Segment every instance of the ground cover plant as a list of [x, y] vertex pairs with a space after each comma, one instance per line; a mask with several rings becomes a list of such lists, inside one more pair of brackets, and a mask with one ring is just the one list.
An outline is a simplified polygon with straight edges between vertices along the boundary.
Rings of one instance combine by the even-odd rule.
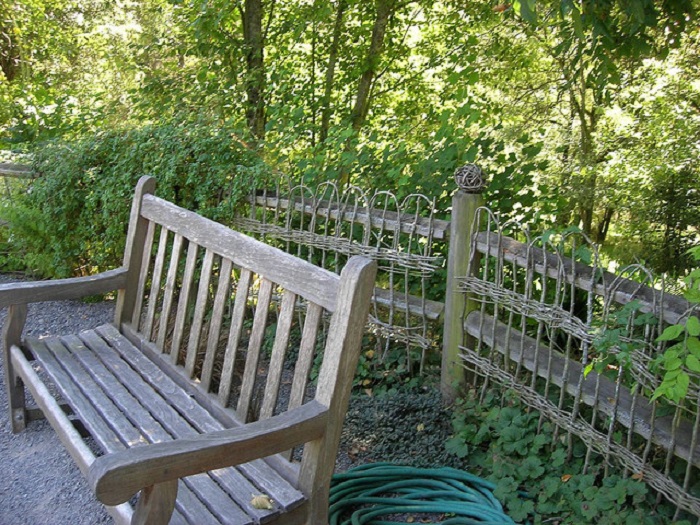
[[[467, 393], [451, 407], [444, 407], [439, 390], [424, 385], [417, 388], [395, 389], [377, 396], [368, 396], [357, 387], [347, 415], [341, 449], [347, 453], [349, 462], [343, 468], [369, 462], [386, 462], [425, 468], [447, 466], [465, 470], [495, 484], [494, 494], [504, 505], [509, 516], [519, 523], [573, 525], [596, 523], [607, 525], [688, 525], [695, 522], [681, 516], [674, 518], [675, 508], [661, 501], [647, 486], [640, 477], [605, 466], [602, 458], [593, 458], [586, 473], [582, 472], [586, 447], [581, 443], [575, 445], [572, 457], [567, 457], [565, 435], [553, 444], [554, 429], [550, 423], [540, 420], [539, 414], [520, 403], [512, 392], [490, 389], [482, 399], [474, 392]], [[424, 522], [439, 522], [447, 516], [434, 515]]]
[[[559, 438], [553, 441], [557, 433], [550, 422], [541, 420], [538, 413], [522, 404], [514, 393], [504, 390], [492, 389], [483, 396], [473, 390], [457, 402], [452, 420], [454, 434], [446, 440], [446, 449], [463, 460], [464, 467], [496, 483], [495, 495], [503, 501], [512, 517], [521, 522], [570, 524], [595, 523], [610, 525], [664, 524], [675, 523], [679, 525], [692, 523], [681, 516], [675, 517], [675, 508], [665, 503], [645, 485], [641, 476], [620, 471], [605, 463], [601, 457], [590, 459], [587, 471], [583, 470], [586, 448], [584, 444], [575, 440], [571, 455], [567, 455], [566, 434], [560, 431]], [[519, 490], [529, 494], [529, 499], [519, 498]]]

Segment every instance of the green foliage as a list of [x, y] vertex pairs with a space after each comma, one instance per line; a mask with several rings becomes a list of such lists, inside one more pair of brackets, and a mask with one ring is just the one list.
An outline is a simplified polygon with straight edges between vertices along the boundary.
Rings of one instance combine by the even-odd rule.
[[[698, 307], [700, 303], [700, 268], [696, 268], [685, 278], [686, 289], [683, 296], [696, 308], [688, 316], [679, 323], [667, 326], [657, 339], [659, 343], [671, 343], [669, 347], [655, 359], [654, 364], [663, 374], [663, 380], [654, 393], [651, 399], [665, 398], [677, 403], [681, 402], [687, 395], [691, 380], [691, 376], [700, 373], [700, 323]], [[688, 250], [690, 254], [696, 262], [700, 262], [700, 246]]]
[[2, 213], [11, 224], [13, 250], [24, 259], [26, 269], [49, 277], [63, 277], [81, 273], [89, 274], [120, 265], [133, 188], [140, 175], [153, 174], [158, 182], [158, 195], [224, 223], [233, 216], [236, 203], [265, 180], [268, 170], [255, 153], [242, 145], [236, 138], [235, 130], [202, 122], [174, 122], [121, 131], [102, 132], [92, 137], [74, 141], [56, 141], [46, 144], [36, 154], [34, 168], [39, 175], [23, 198]]
[[[421, 356], [420, 349], [406, 347], [398, 343], [391, 343], [383, 350], [379, 348], [376, 339], [374, 342], [377, 349], [368, 349], [361, 354], [354, 380], [355, 385], [363, 392], [372, 396], [382, 396], [402, 390], [415, 388], [429, 384], [434, 379], [427, 370], [422, 376], [418, 370]], [[439, 359], [439, 352], [428, 352], [427, 361]], [[426, 368], [428, 370], [437, 370], [436, 363], [428, 362]], [[365, 347], [370, 347], [370, 341], [366, 340]]]
[[644, 349], [645, 343], [642, 336], [638, 335], [635, 331], [644, 330], [645, 327], [658, 325], [658, 320], [652, 313], [640, 313], [641, 301], [633, 300], [626, 304], [619, 310], [611, 314], [602, 325], [595, 328], [593, 344], [596, 354], [593, 360], [584, 368], [584, 377], [594, 370], [601, 375], [607, 372], [612, 368], [614, 372], [621, 365], [627, 372], [632, 365], [633, 354]]
[[[538, 524], [551, 523], [578, 525], [584, 523], [660, 525], [671, 523], [672, 509], [657, 505], [653, 494], [642, 481], [613, 472], [604, 477], [604, 458], [592, 456], [587, 473], [583, 473], [585, 448], [581, 442], [574, 442], [571, 456], [567, 455], [566, 446], [551, 441], [555, 431], [549, 422], [541, 421], [537, 413], [526, 409], [512, 392], [507, 392], [502, 396], [496, 391], [490, 391], [482, 403], [473, 395], [458, 400], [452, 419], [454, 435], [446, 441], [446, 450], [463, 460], [470, 470], [496, 483], [495, 496], [505, 504], [508, 514], [516, 521]], [[523, 492], [530, 497], [522, 498]]]

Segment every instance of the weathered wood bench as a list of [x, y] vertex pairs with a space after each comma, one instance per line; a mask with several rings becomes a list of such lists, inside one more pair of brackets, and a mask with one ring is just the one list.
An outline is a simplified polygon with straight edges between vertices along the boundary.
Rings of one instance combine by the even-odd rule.
[[[30, 408], [25, 405], [25, 386], [57, 433], [99, 499], [118, 523], [236, 523], [327, 524], [329, 486], [374, 284], [375, 264], [359, 256], [349, 261], [340, 277], [154, 196], [155, 180], [144, 177], [139, 181], [133, 201], [123, 267], [91, 277], [0, 286], [0, 307], [10, 307], [4, 330], [5, 377], [13, 432], [24, 429]], [[114, 323], [76, 334], [41, 339], [21, 338], [29, 303], [106, 293], [118, 289]], [[76, 419], [88, 430], [92, 442], [76, 429]], [[66, 403], [52, 396], [54, 389]]]

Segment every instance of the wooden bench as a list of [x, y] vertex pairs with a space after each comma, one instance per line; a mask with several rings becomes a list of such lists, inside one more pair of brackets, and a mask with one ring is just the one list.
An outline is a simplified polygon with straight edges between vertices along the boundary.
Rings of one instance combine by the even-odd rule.
[[[374, 284], [376, 264], [359, 256], [349, 261], [340, 277], [154, 196], [155, 180], [145, 177], [139, 181], [133, 201], [123, 267], [90, 277], [0, 286], [0, 307], [10, 307], [3, 334], [5, 375], [13, 432], [24, 429], [31, 407], [25, 406], [25, 386], [101, 500], [118, 523], [235, 523], [327, 524], [328, 492]], [[29, 303], [106, 293], [118, 289], [114, 323], [81, 333], [40, 339], [21, 338]], [[92, 438], [86, 440], [76, 428], [77, 419]]]

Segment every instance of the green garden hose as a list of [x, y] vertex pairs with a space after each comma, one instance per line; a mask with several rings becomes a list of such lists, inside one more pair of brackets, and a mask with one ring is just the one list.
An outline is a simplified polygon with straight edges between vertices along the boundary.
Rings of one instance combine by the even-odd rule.
[[333, 476], [330, 494], [329, 525], [396, 525], [396, 521], [384, 521], [380, 518], [392, 515], [436, 513], [450, 516], [440, 523], [444, 525], [515, 525], [514, 521], [506, 515], [500, 503], [493, 495], [495, 484], [463, 471], [448, 467], [434, 468], [420, 468], [382, 463], [373, 463], [359, 466]]

